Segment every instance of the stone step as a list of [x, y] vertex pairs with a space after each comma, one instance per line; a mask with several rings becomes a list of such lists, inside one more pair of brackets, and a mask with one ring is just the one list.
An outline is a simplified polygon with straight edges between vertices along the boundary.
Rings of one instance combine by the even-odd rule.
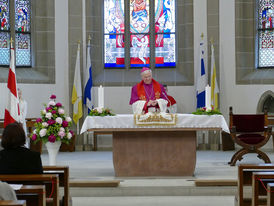
[[126, 180], [120, 180], [120, 185], [116, 187], [98, 187], [98, 185], [95, 187], [70, 187], [70, 192], [72, 197], [107, 197], [130, 196], [234, 196], [237, 192], [237, 186], [207, 186], [199, 187], [195, 186], [195, 181], [186, 179], [128, 179]]
[[138, 197], [134, 196], [127, 197], [72, 197], [73, 206], [88, 206], [92, 205], [99, 206], [140, 206], [140, 205], [145, 206], [183, 206], [181, 205], [190, 206], [234, 206], [234, 196], [156, 196], [158, 197], [152, 196], [142, 196]]

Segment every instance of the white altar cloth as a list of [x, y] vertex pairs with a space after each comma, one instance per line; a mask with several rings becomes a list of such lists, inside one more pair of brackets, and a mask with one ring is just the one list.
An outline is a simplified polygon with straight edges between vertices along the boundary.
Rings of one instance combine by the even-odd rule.
[[205, 115], [183, 114], [177, 114], [177, 124], [172, 126], [138, 126], [134, 124], [134, 114], [119, 114], [114, 116], [107, 116], [103, 117], [97, 116], [87, 116], [83, 124], [81, 130], [81, 134], [91, 129], [100, 129], [123, 128], [197, 128], [205, 129], [210, 128], [219, 128], [228, 133], [230, 133], [227, 123], [222, 115]]

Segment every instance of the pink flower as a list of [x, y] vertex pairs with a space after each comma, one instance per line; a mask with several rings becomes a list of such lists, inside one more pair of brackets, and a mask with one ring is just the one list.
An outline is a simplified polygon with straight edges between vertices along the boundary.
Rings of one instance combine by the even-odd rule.
[[37, 118], [36, 121], [38, 123], [42, 122], [42, 119], [41, 118]]
[[60, 103], [56, 103], [57, 108], [58, 107], [61, 107], [63, 105]]
[[37, 135], [35, 134], [32, 135], [32, 139], [34, 142], [37, 138]]
[[52, 94], [50, 97], [50, 99], [56, 99], [56, 95]]
[[46, 112], [50, 111], [52, 108], [51, 107], [47, 107], [46, 110]]
[[48, 106], [55, 106], [57, 104], [53, 101], [50, 101], [48, 104]]
[[59, 135], [62, 139], [65, 135], [66, 134], [62, 131], [59, 131], [58, 133], [58, 137]]
[[47, 122], [43, 122], [42, 125], [44, 127], [48, 127], [48, 123]]
[[55, 120], [50, 119], [50, 120], [47, 121], [48, 125], [50, 125], [55, 124]]
[[66, 116], [66, 121], [69, 122], [73, 121], [72, 120], [69, 116], [67, 118]]
[[67, 138], [70, 139], [72, 138], [72, 134], [70, 132], [67, 134]]
[[68, 122], [64, 120], [62, 124], [63, 127], [67, 127], [68, 126]]
[[52, 114], [49, 112], [50, 113], [46, 113], [45, 116], [47, 119], [51, 119], [52, 118]]
[[48, 141], [54, 143], [56, 140], [56, 136], [55, 138], [54, 134], [52, 134], [48, 137]]
[[64, 109], [60, 108], [58, 110], [59, 115], [60, 114], [64, 114], [65, 113]]
[[50, 113], [55, 114], [56, 114], [56, 111], [54, 110]]
[[61, 117], [57, 117], [56, 120], [56, 121], [58, 124], [62, 124], [63, 121]]
[[48, 130], [44, 128], [40, 130], [39, 133], [40, 136], [43, 137], [46, 135], [47, 131]]

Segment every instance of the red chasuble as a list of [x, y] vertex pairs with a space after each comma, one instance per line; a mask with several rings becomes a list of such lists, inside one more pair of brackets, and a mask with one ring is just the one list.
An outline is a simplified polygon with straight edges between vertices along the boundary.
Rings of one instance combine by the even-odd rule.
[[[140, 100], [144, 100], [147, 101], [144, 87], [143, 85], [144, 83], [142, 80], [141, 82], [137, 84], [137, 93]], [[153, 79], [152, 78], [153, 89], [155, 93], [155, 98], [158, 99], [160, 98], [162, 90], [161, 92], [161, 89], [160, 84], [156, 81]]]

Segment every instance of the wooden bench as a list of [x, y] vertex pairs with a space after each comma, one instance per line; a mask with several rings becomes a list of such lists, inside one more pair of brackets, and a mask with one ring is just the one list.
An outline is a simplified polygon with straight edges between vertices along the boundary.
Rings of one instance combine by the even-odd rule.
[[268, 183], [267, 186], [267, 206], [273, 206], [274, 204], [274, 183]]
[[19, 190], [15, 190], [16, 194], [18, 200], [26, 200], [27, 206], [46, 206], [45, 187], [44, 185], [23, 185]]
[[7, 182], [11, 184], [15, 184], [32, 185], [45, 185], [46, 187], [46, 195], [47, 197], [51, 195], [51, 197], [46, 199], [47, 202], [53, 202], [53, 206], [59, 206], [59, 178], [57, 174], [19, 174], [5, 175], [1, 174], [0, 176], [0, 180], [3, 181]]
[[112, 135], [113, 132], [111, 131], [94, 131], [93, 136], [93, 146], [92, 150], [95, 151], [99, 150], [98, 149], [97, 144], [97, 136], [100, 135]]
[[26, 206], [26, 201], [24, 200], [19, 200], [15, 201], [11, 200], [0, 200], [0, 206]]
[[244, 186], [252, 186], [252, 176], [253, 172], [264, 171], [274, 171], [274, 164], [260, 164], [256, 165], [252, 164], [242, 164], [238, 166], [238, 195], [237, 199], [238, 203], [239, 206], [250, 205], [251, 205], [252, 198], [245, 198], [243, 192], [244, 194]]
[[273, 183], [274, 181], [274, 172], [253, 172], [252, 183], [252, 206], [257, 206], [262, 204], [260, 203], [259, 202], [259, 197], [263, 195], [267, 195], [267, 191], [265, 187], [262, 186], [262, 180], [264, 184], [271, 183]]
[[69, 167], [67, 166], [43, 166], [43, 170], [44, 174], [54, 174], [58, 175], [59, 179], [59, 187], [63, 187], [64, 189], [64, 196], [63, 200], [64, 202], [64, 206], [68, 206], [72, 204], [71, 202], [71, 198], [69, 192]]

